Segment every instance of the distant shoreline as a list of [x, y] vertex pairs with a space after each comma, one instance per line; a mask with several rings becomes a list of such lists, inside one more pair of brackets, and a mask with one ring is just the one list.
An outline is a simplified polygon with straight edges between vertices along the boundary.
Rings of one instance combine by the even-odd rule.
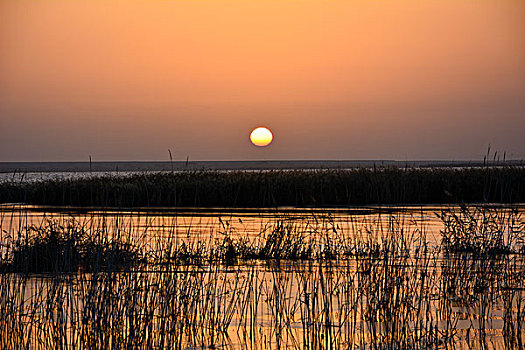
[[85, 162], [0, 162], [0, 173], [36, 173], [59, 172], [110, 172], [119, 171], [126, 172], [155, 171], [206, 170], [268, 170], [345, 169], [383, 167], [406, 168], [435, 168], [452, 167], [450, 168], [493, 166], [525, 166], [525, 160], [488, 161], [478, 160], [462, 161], [448, 160], [409, 160], [405, 161], [387, 160], [268, 160], [264, 161], [154, 161], [109, 161]]

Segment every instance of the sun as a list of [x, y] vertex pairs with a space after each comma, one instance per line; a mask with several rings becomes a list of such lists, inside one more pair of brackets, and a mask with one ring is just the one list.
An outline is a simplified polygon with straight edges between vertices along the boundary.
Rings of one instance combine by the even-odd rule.
[[265, 127], [257, 127], [251, 132], [250, 136], [250, 140], [255, 146], [262, 147], [269, 145], [272, 142], [273, 138], [272, 132], [267, 128]]

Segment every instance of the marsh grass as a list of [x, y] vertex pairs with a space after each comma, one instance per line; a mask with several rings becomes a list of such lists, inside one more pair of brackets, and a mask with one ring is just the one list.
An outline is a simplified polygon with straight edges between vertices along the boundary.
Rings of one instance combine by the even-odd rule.
[[4, 203], [22, 203], [46, 205], [98, 206], [125, 208], [130, 207], [238, 207], [259, 208], [281, 206], [338, 206], [380, 204], [471, 203], [491, 202], [510, 203], [525, 202], [525, 167], [504, 166], [500, 167], [466, 168], [432, 168], [428, 169], [412, 168], [386, 168], [339, 170], [315, 170], [231, 171], [188, 171], [121, 176], [108, 176], [77, 179], [61, 179], [33, 182], [0, 182], [0, 201]]
[[[443, 224], [442, 235], [447, 238], [454, 234], [455, 241], [444, 239], [435, 247], [427, 241], [424, 226], [415, 226], [395, 215], [343, 232], [330, 216], [307, 218], [322, 225], [303, 225], [285, 218], [262, 228], [259, 235], [250, 238], [237, 235], [226, 221], [220, 220], [220, 236], [213, 238], [182, 238], [172, 235], [158, 237], [145, 243], [134, 239], [131, 231], [142, 231], [143, 227], [93, 226], [68, 220], [64, 222], [46, 221], [39, 227], [30, 226], [14, 233], [3, 262], [8, 267], [19, 254], [19, 266], [36, 264], [30, 252], [41, 252], [45, 258], [54, 249], [61, 258], [47, 263], [46, 274], [39, 269], [3, 269], [0, 274], [0, 348], [35, 349], [203, 349], [207, 348], [258, 349], [296, 348], [301, 349], [441, 349], [459, 346], [474, 348], [523, 348], [525, 337], [525, 270], [520, 238], [523, 231], [519, 209], [477, 208], [450, 208], [439, 214]], [[126, 255], [133, 251], [131, 262], [120, 265], [88, 262], [105, 261], [101, 256]], [[475, 255], [471, 249], [453, 249], [455, 245], [479, 247]], [[92, 242], [103, 246], [105, 253], [89, 248]], [[502, 239], [504, 249], [495, 252], [491, 247], [499, 247]], [[124, 252], [112, 253], [116, 243]], [[472, 237], [482, 239], [480, 245]], [[86, 263], [91, 269], [81, 268]]]

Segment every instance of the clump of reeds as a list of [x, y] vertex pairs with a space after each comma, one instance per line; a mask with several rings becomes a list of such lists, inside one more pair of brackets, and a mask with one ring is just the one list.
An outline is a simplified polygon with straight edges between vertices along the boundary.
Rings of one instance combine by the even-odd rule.
[[508, 275], [512, 261], [524, 252], [525, 236], [525, 225], [518, 207], [486, 206], [471, 206], [461, 205], [443, 210], [438, 215], [443, 225], [441, 232], [441, 248], [444, 254], [444, 258], [441, 263], [441, 291], [445, 299], [455, 303], [468, 306], [483, 303], [486, 298], [494, 298], [500, 293], [502, 285], [506, 285], [509, 280]]
[[267, 260], [306, 260], [314, 258], [322, 258], [319, 254], [315, 254], [312, 242], [305, 238], [306, 233], [299, 231], [297, 226], [293, 224], [280, 221], [273, 226], [269, 234], [260, 241], [255, 244], [251, 244], [244, 240], [240, 240], [237, 244], [236, 250], [240, 253], [240, 257], [246, 260], [250, 259]]
[[104, 235], [99, 235], [86, 229], [73, 220], [64, 224], [49, 220], [42, 226], [32, 226], [27, 229], [27, 234], [19, 237], [10, 245], [6, 255], [1, 263], [0, 268], [8, 271], [32, 273], [53, 272], [76, 272], [80, 270], [87, 272], [109, 269], [114, 270], [128, 269], [139, 264], [143, 260], [141, 250], [130, 243]]
[[[328, 221], [322, 229], [312, 227], [281, 218], [276, 222], [266, 225], [256, 237], [248, 238], [236, 232], [231, 232], [227, 222], [225, 223], [220, 220], [223, 229], [218, 236], [213, 239], [203, 240], [195, 240], [191, 238], [182, 238], [159, 242], [161, 249], [156, 249], [148, 256], [153, 264], [159, 264], [172, 263], [186, 265], [198, 265], [220, 263], [231, 265], [238, 263], [243, 264], [250, 261], [305, 261], [312, 260], [321, 261], [336, 260], [345, 258], [345, 252], [349, 249], [344, 243], [344, 238], [338, 235], [333, 222]], [[315, 220], [324, 221], [321, 217], [314, 216]]]
[[460, 204], [459, 211], [455, 208], [443, 210], [438, 215], [444, 225], [441, 231], [441, 243], [445, 252], [450, 253], [472, 253], [481, 256], [495, 256], [504, 254], [524, 252], [525, 244], [525, 221], [522, 219], [521, 214], [517, 207], [512, 208], [481, 206], [468, 207]]

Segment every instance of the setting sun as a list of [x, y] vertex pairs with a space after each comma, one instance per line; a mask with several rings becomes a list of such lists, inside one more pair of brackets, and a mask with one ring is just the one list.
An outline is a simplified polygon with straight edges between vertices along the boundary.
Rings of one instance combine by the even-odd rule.
[[273, 136], [271, 132], [268, 128], [264, 127], [258, 127], [252, 131], [250, 135], [250, 139], [252, 143], [256, 146], [262, 147], [265, 146], [269, 145], [272, 141], [273, 140]]

